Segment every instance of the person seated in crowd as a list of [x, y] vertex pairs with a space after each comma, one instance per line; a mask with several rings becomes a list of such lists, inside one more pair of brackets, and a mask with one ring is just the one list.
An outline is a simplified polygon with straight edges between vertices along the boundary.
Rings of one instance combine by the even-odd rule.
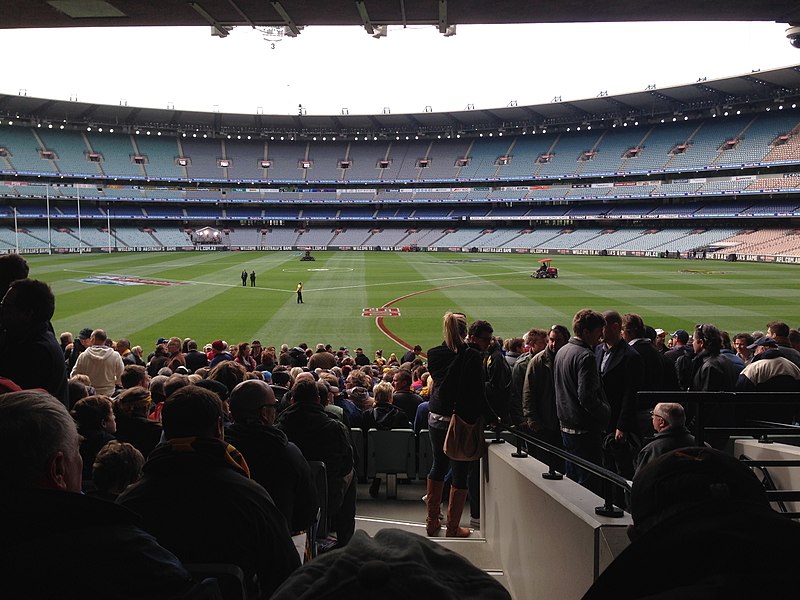
[[226, 563], [238, 565], [244, 572], [249, 596], [268, 598], [281, 582], [300, 564], [285, 519], [262, 486], [250, 479], [247, 464], [238, 451], [223, 440], [223, 406], [216, 394], [197, 386], [184, 386], [171, 395], [164, 404], [162, 419], [166, 441], [148, 457], [142, 478], [123, 492], [116, 501], [142, 516], [145, 529], [187, 563]]
[[[800, 524], [777, 513], [771, 508], [763, 485], [748, 467], [729, 455], [709, 448], [692, 447], [675, 450], [656, 459], [635, 474], [631, 494], [631, 515], [634, 523], [627, 532], [632, 541], [601, 574], [584, 596], [584, 600], [651, 598], [791, 598], [797, 594], [796, 567], [800, 544]], [[748, 553], [744, 566], [741, 551], [748, 548], [755, 550]]]
[[79, 400], [73, 407], [71, 413], [77, 424], [79, 433], [81, 437], [80, 451], [83, 462], [83, 471], [82, 475], [84, 483], [92, 480], [92, 468], [95, 457], [101, 448], [108, 442], [115, 439], [116, 427], [116, 422], [111, 399], [106, 396], [94, 395]]
[[129, 364], [124, 367], [120, 380], [122, 389], [128, 389], [139, 386], [145, 388], [149, 388], [151, 379], [144, 366], [133, 364]]
[[361, 370], [357, 369], [352, 371], [347, 377], [345, 385], [349, 398], [362, 413], [372, 406], [373, 401], [371, 397], [371, 391], [373, 388], [372, 376]]
[[223, 361], [212, 367], [206, 379], [222, 383], [227, 388], [228, 394], [240, 383], [244, 380], [246, 372], [245, 368], [241, 365], [232, 361]]
[[348, 431], [351, 426], [348, 415], [345, 414], [344, 410], [341, 406], [337, 406], [334, 402], [334, 398], [339, 389], [331, 385], [329, 381], [320, 376], [319, 380], [316, 383], [318, 390], [320, 401], [323, 406], [324, 411], [332, 415], [344, 424]]
[[78, 400], [94, 394], [94, 389], [89, 387], [80, 378], [84, 376], [77, 376], [77, 377], [69, 379], [67, 383], [68, 395], [68, 408], [73, 407]]
[[165, 367], [169, 361], [169, 353], [165, 344], [158, 344], [155, 348], [153, 355], [148, 361], [146, 368], [149, 376], [154, 377], [159, 374], [160, 370]]
[[91, 346], [81, 354], [71, 372], [71, 376], [81, 373], [89, 377], [98, 394], [112, 396], [123, 372], [124, 366], [122, 359], [119, 354], [106, 344], [108, 337], [105, 331], [101, 329], [96, 329], [92, 331]]
[[46, 392], [30, 390], [3, 394], [0, 398], [0, 509], [2, 515], [3, 544], [0, 550], [0, 575], [7, 590], [17, 589], [27, 599], [71, 598], [172, 599], [188, 595], [193, 586], [190, 575], [175, 556], [139, 527], [137, 516], [120, 506], [81, 494], [82, 464], [77, 426], [63, 404]]
[[319, 368], [325, 370], [329, 370], [336, 365], [336, 356], [326, 349], [322, 343], [316, 345], [316, 350], [308, 360], [307, 366], [311, 371]]
[[283, 366], [278, 366], [272, 373], [271, 381], [270, 385], [274, 392], [279, 406], [278, 413], [285, 407], [283, 404], [284, 398], [293, 384], [293, 381], [289, 372]]
[[655, 433], [651, 441], [642, 447], [636, 459], [636, 473], [660, 456], [674, 450], [695, 445], [695, 439], [686, 427], [686, 417], [684, 409], [680, 403], [658, 403], [652, 411], [652, 423]]
[[[363, 412], [361, 426], [365, 433], [370, 429], [386, 430], [399, 429], [411, 429], [411, 424], [405, 413], [393, 404], [393, 390], [392, 385], [386, 382], [380, 382], [374, 389], [375, 405]], [[375, 476], [372, 481], [368, 492], [373, 498], [377, 497], [380, 489], [381, 477]]]
[[[325, 382], [328, 386], [331, 395], [330, 398], [331, 405], [337, 407], [342, 410], [345, 424], [351, 427], [360, 427], [362, 419], [362, 411], [348, 397], [346, 393], [342, 393], [340, 386], [339, 378], [332, 372], [324, 372], [320, 374], [320, 380]], [[333, 368], [338, 370], [338, 367]]]
[[394, 395], [392, 385], [386, 382], [380, 382], [374, 389], [374, 394], [375, 402], [374, 406], [364, 411], [362, 415], [362, 423], [361, 427], [366, 431], [370, 429], [386, 430], [410, 428], [411, 424], [405, 413], [394, 404]]
[[211, 355], [209, 358], [209, 367], [212, 368], [218, 364], [225, 361], [233, 361], [234, 358], [232, 354], [227, 351], [227, 343], [222, 340], [215, 340], [212, 344]]
[[97, 454], [92, 465], [92, 477], [93, 489], [85, 491], [88, 495], [114, 502], [119, 495], [130, 485], [141, 478], [144, 461], [143, 455], [129, 443], [116, 440], [111, 440], [103, 446]]
[[29, 279], [22, 279], [11, 282], [0, 304], [0, 376], [7, 377], [24, 389], [40, 388], [47, 391], [67, 406], [68, 400], [67, 379], [63, 353], [50, 327], [50, 321], [55, 311], [55, 298], [50, 287], [45, 282]]
[[391, 382], [394, 387], [393, 402], [394, 406], [404, 413], [409, 422], [413, 420], [416, 414], [417, 407], [423, 400], [419, 395], [411, 391], [412, 377], [411, 372], [405, 369], [399, 369], [393, 373]]
[[354, 472], [354, 454], [348, 430], [343, 423], [324, 411], [316, 382], [305, 378], [296, 382], [292, 389], [292, 404], [278, 416], [277, 427], [287, 435], [288, 439], [297, 445], [307, 461], [321, 461], [325, 463], [328, 487], [328, 509], [337, 534], [337, 546], [344, 546], [352, 536], [355, 528], [356, 479]]
[[129, 442], [143, 454], [146, 458], [161, 440], [162, 428], [160, 423], [148, 418], [151, 401], [151, 395], [147, 389], [137, 386], [124, 391], [116, 399], [114, 406], [117, 427], [116, 436], [120, 441]]
[[251, 349], [249, 343], [243, 342], [238, 345], [237, 353], [234, 362], [237, 364], [242, 365], [247, 373], [252, 372], [256, 370], [257, 364], [251, 353]]
[[289, 441], [284, 432], [274, 427], [277, 405], [274, 393], [266, 381], [250, 380], [237, 385], [231, 393], [229, 403], [233, 423], [225, 430], [225, 439], [243, 454], [250, 470], [251, 478], [266, 489], [285, 518], [292, 532], [303, 532], [314, 522], [318, 508], [316, 489], [308, 463], [296, 445]]

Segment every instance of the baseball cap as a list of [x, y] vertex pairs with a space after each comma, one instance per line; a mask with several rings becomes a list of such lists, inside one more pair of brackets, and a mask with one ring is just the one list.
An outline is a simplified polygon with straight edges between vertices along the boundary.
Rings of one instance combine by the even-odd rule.
[[770, 336], [765, 335], [760, 337], [753, 343], [747, 346], [748, 349], [753, 350], [760, 346], [771, 347], [777, 348], [778, 346], [777, 342]]
[[221, 340], [216, 340], [211, 344], [212, 348], [218, 351], [223, 351], [225, 347], [224, 342]]
[[682, 343], [684, 344], [688, 343], [690, 337], [687, 331], [682, 329], [678, 329], [673, 334], [672, 332], [671, 337], [676, 338]]
[[87, 340], [91, 338], [92, 332], [93, 330], [89, 328], [84, 328], [80, 330], [79, 334], [79, 338], [82, 339]]
[[657, 337], [660, 336], [665, 335], [666, 333], [666, 331], [660, 328], [657, 328], [655, 329]]
[[156, 345], [164, 344], [167, 343], [168, 340], [165, 338], [161, 337], [157, 339]]

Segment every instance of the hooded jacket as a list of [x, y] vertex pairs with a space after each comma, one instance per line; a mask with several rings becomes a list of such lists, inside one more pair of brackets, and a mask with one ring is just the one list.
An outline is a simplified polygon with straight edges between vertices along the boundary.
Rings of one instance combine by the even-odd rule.
[[259, 597], [268, 597], [299, 564], [299, 558], [291, 539], [286, 521], [262, 486], [248, 478], [247, 464], [236, 450], [221, 440], [210, 438], [174, 438], [159, 446], [152, 452], [145, 465], [143, 478], [126, 489], [116, 502], [142, 515], [145, 529], [182, 560], [189, 563], [229, 563], [238, 565], [244, 571], [247, 582], [257, 575], [261, 590]]
[[393, 405], [385, 402], [379, 402], [374, 407], [364, 411], [362, 418], [362, 428], [366, 431], [370, 429], [386, 430], [399, 429], [410, 429], [411, 425], [404, 411]]
[[110, 347], [102, 345], [92, 345], [80, 354], [69, 377], [79, 374], [84, 374], [89, 377], [98, 394], [111, 396], [114, 392], [115, 387], [124, 369], [124, 364], [120, 355]]

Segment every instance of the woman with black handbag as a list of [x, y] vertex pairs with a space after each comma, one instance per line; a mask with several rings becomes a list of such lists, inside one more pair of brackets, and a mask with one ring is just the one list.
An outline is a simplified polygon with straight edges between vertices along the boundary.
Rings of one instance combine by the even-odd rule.
[[427, 508], [426, 529], [429, 536], [436, 536], [440, 530], [439, 513], [445, 476], [449, 469], [453, 477], [448, 507], [446, 537], [468, 537], [471, 531], [459, 525], [467, 495], [467, 480], [470, 463], [478, 458], [484, 449], [483, 426], [486, 413], [492, 414], [485, 397], [485, 373], [482, 353], [486, 351], [492, 339], [492, 327], [484, 321], [474, 323], [472, 335], [467, 343], [467, 324], [465, 314], [447, 312], [444, 317], [444, 343], [428, 350], [428, 368], [434, 383], [429, 405], [430, 411], [428, 423], [433, 453], [433, 463], [427, 481]]

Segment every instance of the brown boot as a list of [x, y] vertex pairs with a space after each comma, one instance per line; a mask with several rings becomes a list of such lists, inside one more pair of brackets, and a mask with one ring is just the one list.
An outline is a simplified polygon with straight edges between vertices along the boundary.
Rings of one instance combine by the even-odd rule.
[[428, 536], [437, 536], [441, 528], [441, 524], [439, 519], [444, 482], [427, 479], [427, 494], [426, 503], [427, 507], [426, 530]]
[[459, 526], [468, 491], [465, 489], [458, 489], [451, 487], [448, 509], [447, 520], [446, 537], [457, 537], [462, 538], [467, 537], [472, 533], [470, 529]]

